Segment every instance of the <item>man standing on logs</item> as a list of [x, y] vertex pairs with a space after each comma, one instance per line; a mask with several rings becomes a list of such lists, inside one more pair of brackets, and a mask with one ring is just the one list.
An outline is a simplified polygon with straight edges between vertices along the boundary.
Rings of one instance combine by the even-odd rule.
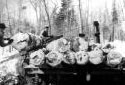
[[[13, 40], [8, 38], [4, 38], [4, 31], [6, 27], [4, 23], [0, 23], [0, 46], [3, 47], [4, 47], [12, 43], [13, 41]], [[6, 41], [6, 42], [5, 43], [5, 41]]]
[[45, 26], [42, 31], [41, 30], [40, 36], [43, 40], [44, 45], [51, 40], [51, 36], [49, 36], [49, 26]]
[[41, 31], [40, 36], [44, 41], [44, 43], [48, 43], [52, 41], [60, 38], [64, 36], [62, 35], [57, 36], [49, 35], [49, 26], [45, 26], [45, 28]]
[[47, 25], [41, 32], [40, 36], [43, 37], [49, 37], [48, 33], [49, 31], [49, 27]]

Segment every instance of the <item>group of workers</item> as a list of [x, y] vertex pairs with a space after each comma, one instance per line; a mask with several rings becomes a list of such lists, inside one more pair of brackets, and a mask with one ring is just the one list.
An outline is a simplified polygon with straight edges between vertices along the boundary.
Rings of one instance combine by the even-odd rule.
[[[5, 24], [4, 23], [0, 23], [0, 46], [3, 47], [4, 47], [12, 43], [14, 41], [12, 39], [8, 38], [4, 38], [4, 34], [5, 28], [7, 28]], [[53, 36], [49, 36], [49, 26], [45, 26], [45, 28], [41, 31], [40, 36], [40, 37], [45, 39], [45, 41], [48, 41], [46, 40], [51, 41], [51, 38], [53, 38]], [[94, 21], [93, 24], [95, 28], [96, 26], [96, 33], [95, 34], [97, 43], [100, 43], [100, 38], [99, 34], [100, 36], [99, 25], [98, 21]], [[6, 40], [8, 42], [3, 42]], [[79, 35], [80, 37], [80, 34]], [[58, 39], [58, 36], [57, 37]], [[59, 35], [59, 37], [60, 37], [60, 36]]]
[[[8, 38], [4, 38], [5, 29], [7, 28], [5, 24], [4, 23], [0, 23], [0, 46], [3, 47], [4, 47], [12, 43], [14, 41], [12, 39]], [[49, 37], [48, 33], [49, 27], [47, 25], [41, 32], [40, 36], [43, 37]], [[5, 42], [6, 39], [7, 42]]]

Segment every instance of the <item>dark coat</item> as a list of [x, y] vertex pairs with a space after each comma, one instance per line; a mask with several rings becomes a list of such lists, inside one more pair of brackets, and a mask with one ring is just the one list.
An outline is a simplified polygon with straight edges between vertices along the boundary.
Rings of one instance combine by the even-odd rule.
[[[1, 38], [0, 41], [0, 46], [3, 47], [4, 47], [12, 43], [14, 41], [12, 39], [8, 38]], [[3, 41], [7, 40], [9, 42], [6, 43]]]

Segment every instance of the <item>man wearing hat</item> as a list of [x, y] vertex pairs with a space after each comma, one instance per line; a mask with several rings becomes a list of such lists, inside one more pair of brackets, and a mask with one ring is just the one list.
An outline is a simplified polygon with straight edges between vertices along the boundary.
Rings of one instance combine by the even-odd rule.
[[43, 40], [44, 43], [46, 43], [51, 39], [51, 35], [50, 37], [48, 31], [49, 33], [49, 26], [45, 26], [42, 31], [41, 30], [40, 36]]
[[49, 29], [49, 27], [47, 25], [41, 32], [40, 36], [43, 37], [49, 37], [48, 33]]
[[[4, 23], [0, 23], [0, 46], [3, 47], [13, 42], [13, 40], [8, 38], [4, 38], [4, 31], [6, 27]], [[6, 42], [5, 43], [5, 41], [6, 41]]]

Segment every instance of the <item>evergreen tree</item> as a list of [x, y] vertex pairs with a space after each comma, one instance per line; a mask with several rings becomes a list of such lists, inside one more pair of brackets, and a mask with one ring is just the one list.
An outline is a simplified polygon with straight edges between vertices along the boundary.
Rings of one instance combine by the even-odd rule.
[[62, 9], [61, 7], [60, 11], [55, 18], [54, 22], [55, 24], [55, 29], [57, 32], [56, 33], [62, 34], [67, 37], [67, 36], [71, 37], [76, 35], [78, 33], [74, 33], [78, 31], [76, 31], [77, 29], [76, 30], [77, 26], [77, 22], [74, 9], [73, 8], [71, 5], [71, 0], [62, 0], [62, 4], [61, 2], [62, 6]]
[[112, 30], [112, 34], [111, 39], [110, 41], [114, 41], [115, 37], [115, 33], [116, 29], [115, 28], [117, 23], [118, 25], [118, 15], [116, 7], [116, 1], [114, 0], [113, 5], [112, 20], [113, 26]]
[[65, 23], [67, 16], [68, 10], [70, 6], [71, 0], [62, 0], [61, 6], [62, 6], [59, 13], [56, 15], [54, 22], [55, 26], [55, 30], [56, 30], [58, 34], [63, 34], [63, 33], [65, 29], [64, 29], [66, 26], [66, 21]]

